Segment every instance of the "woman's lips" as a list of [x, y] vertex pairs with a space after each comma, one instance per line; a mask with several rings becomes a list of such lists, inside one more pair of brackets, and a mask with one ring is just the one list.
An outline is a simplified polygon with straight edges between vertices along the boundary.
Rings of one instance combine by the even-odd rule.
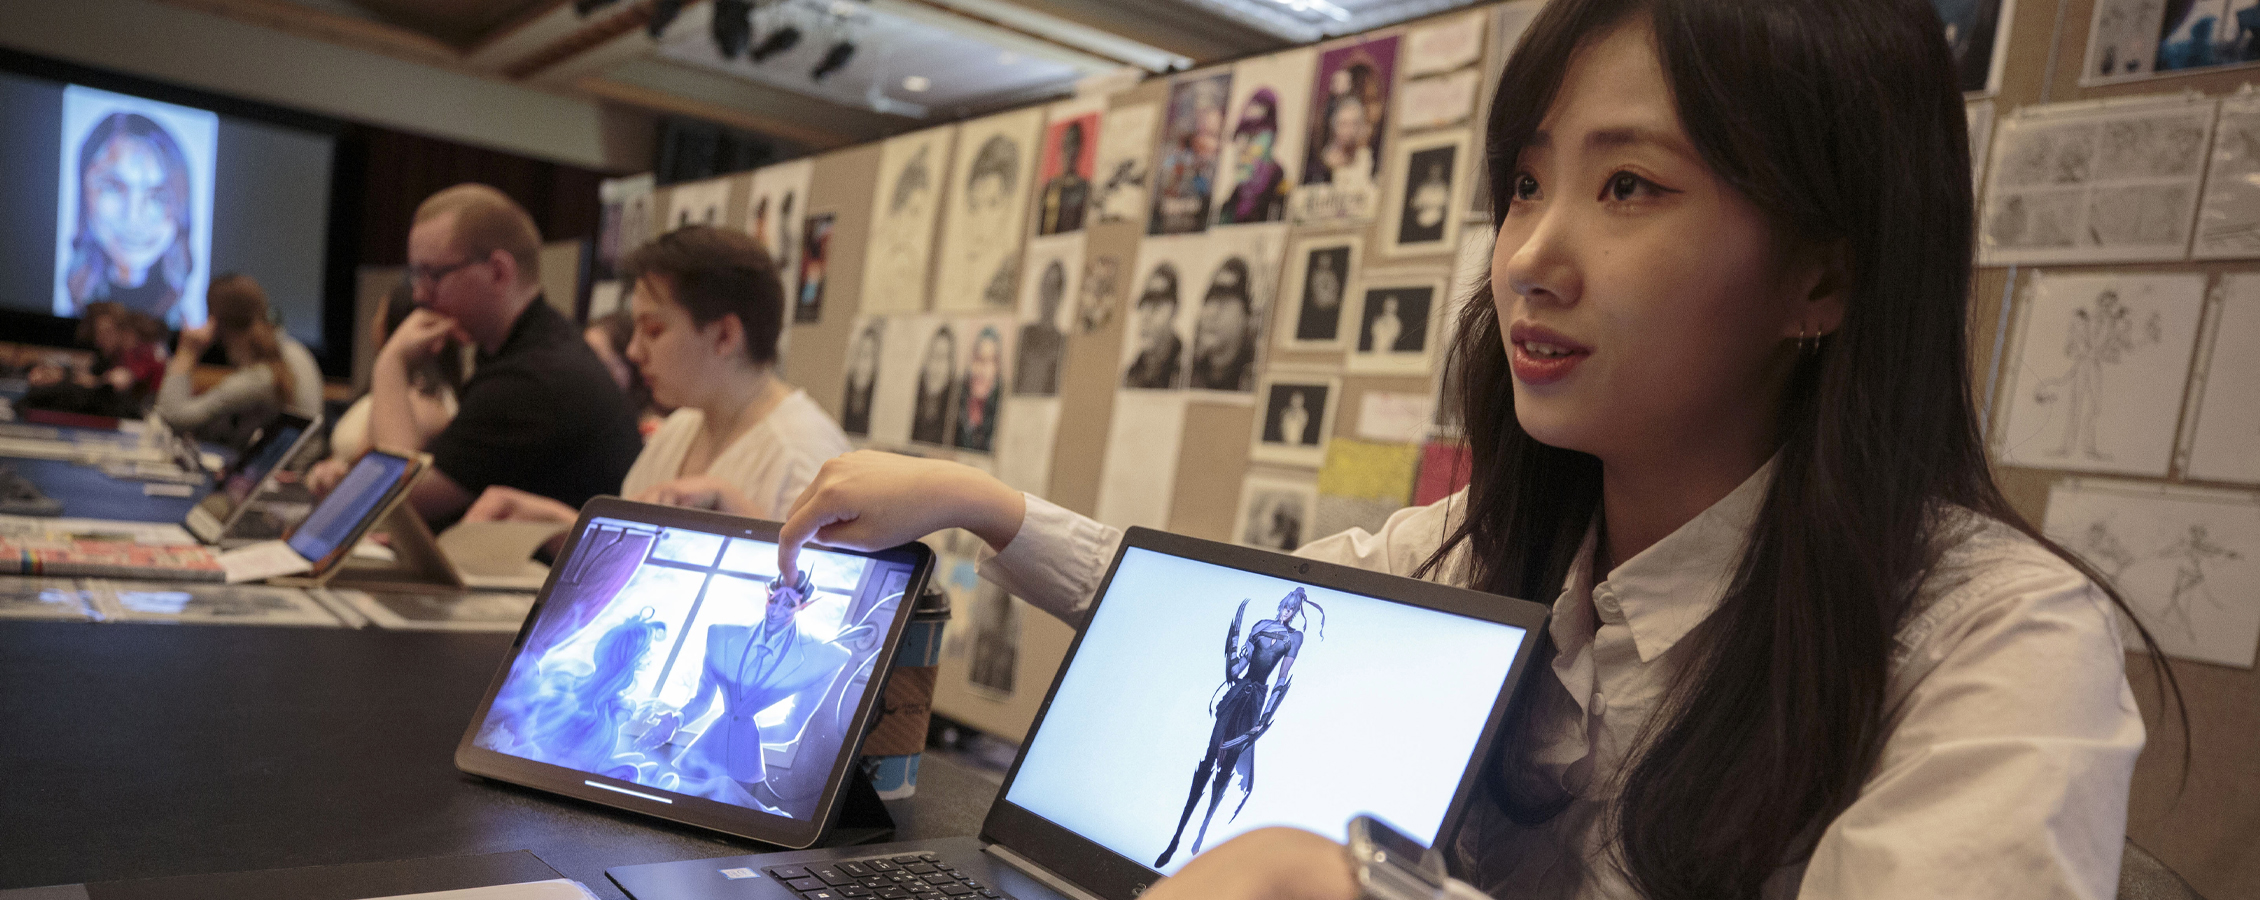
[[1575, 367], [1592, 353], [1592, 349], [1552, 330], [1530, 323], [1518, 322], [1509, 331], [1510, 367], [1515, 378], [1526, 385], [1539, 386], [1551, 384], [1567, 377]]

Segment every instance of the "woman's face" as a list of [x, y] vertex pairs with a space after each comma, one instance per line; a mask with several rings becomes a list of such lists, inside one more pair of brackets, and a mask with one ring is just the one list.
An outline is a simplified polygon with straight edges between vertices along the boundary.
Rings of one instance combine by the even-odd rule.
[[971, 351], [967, 371], [968, 393], [972, 399], [986, 397], [995, 387], [998, 381], [1001, 358], [1001, 345], [999, 340], [992, 336], [985, 335], [976, 341]]
[[1832, 328], [1842, 306], [1805, 301], [1821, 296], [1823, 266], [1781, 248], [1761, 210], [1708, 169], [1680, 121], [1644, 17], [1598, 35], [1572, 57], [1554, 102], [1520, 156], [1492, 262], [1494, 298], [1512, 371], [1517, 416], [1524, 430], [1543, 443], [1628, 462], [1692, 448], [1748, 452], [1771, 446], [1773, 415], [1793, 357], [1788, 341], [1808, 319]]
[[107, 142], [84, 174], [82, 187], [90, 215], [92, 233], [114, 266], [113, 281], [126, 286], [140, 285], [149, 269], [173, 244], [180, 228], [167, 204], [166, 173], [159, 153], [143, 139], [121, 136]]
[[745, 359], [737, 341], [724, 342], [721, 332], [728, 316], [702, 326], [695, 325], [687, 309], [674, 299], [672, 284], [665, 278], [648, 276], [638, 280], [629, 303], [635, 326], [626, 357], [642, 375], [656, 403], [663, 407], [699, 407], [707, 388], [717, 385], [730, 370]]

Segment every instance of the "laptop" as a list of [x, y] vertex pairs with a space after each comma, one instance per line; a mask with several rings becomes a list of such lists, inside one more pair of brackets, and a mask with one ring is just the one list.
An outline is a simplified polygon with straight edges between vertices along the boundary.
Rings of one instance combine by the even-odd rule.
[[216, 476], [212, 491], [189, 512], [182, 525], [201, 542], [225, 547], [281, 536], [286, 527], [296, 522], [268, 521], [269, 515], [251, 515], [259, 500], [267, 499], [279, 487], [277, 473], [300, 470], [303, 457], [321, 443], [322, 421], [284, 412], [255, 434], [248, 448]]
[[847, 900], [851, 898], [1132, 898], [1200, 852], [1257, 827], [1292, 825], [1344, 840], [1350, 817], [1369, 813], [1432, 846], [1456, 830], [1546, 620], [1547, 610], [1535, 603], [1134, 527], [1128, 533], [977, 836], [620, 867], [606, 873], [636, 900]]
[[782, 846], [811, 847], [860, 799], [850, 788], [862, 736], [880, 707], [884, 680], [918, 596], [933, 567], [932, 553], [917, 543], [870, 553], [810, 547], [800, 555], [801, 573], [777, 572], [777, 523], [599, 496], [586, 504], [533, 607], [456, 750], [456, 765], [465, 772]]

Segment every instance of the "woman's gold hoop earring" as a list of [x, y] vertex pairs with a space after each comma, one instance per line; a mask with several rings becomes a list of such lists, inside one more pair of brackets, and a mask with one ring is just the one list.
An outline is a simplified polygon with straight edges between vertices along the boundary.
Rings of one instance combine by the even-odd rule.
[[1820, 336], [1809, 324], [1801, 325], [1798, 341], [1798, 349], [1801, 355], [1817, 355], [1819, 350]]

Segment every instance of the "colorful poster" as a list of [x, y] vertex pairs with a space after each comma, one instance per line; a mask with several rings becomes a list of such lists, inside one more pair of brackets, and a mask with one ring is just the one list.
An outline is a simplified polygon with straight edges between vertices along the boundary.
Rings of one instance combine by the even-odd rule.
[[1145, 213], [1151, 178], [1151, 158], [1154, 130], [1159, 111], [1155, 104], [1147, 103], [1112, 109], [1104, 115], [1099, 138], [1096, 205], [1098, 222], [1137, 222]]
[[797, 323], [812, 323], [820, 321], [824, 298], [830, 243], [836, 218], [835, 214], [826, 213], [806, 219], [802, 231], [797, 276], [788, 284], [793, 285], [793, 321]]
[[1156, 173], [1147, 234], [1170, 235], [1203, 231], [1207, 228], [1223, 135], [1225, 111], [1232, 76], [1230, 72], [1184, 77], [1172, 85], [1155, 157]]
[[946, 311], [1010, 311], [1015, 304], [1020, 252], [1024, 239], [1024, 220], [1032, 190], [1036, 146], [1042, 126], [1042, 110], [1033, 108], [967, 122], [959, 126], [959, 147], [946, 206], [934, 307]]
[[2100, 0], [2095, 4], [2081, 85], [2094, 85], [2249, 66], [2260, 61], [2260, 45], [2253, 40], [2254, 31], [2260, 31], [2260, 0]]
[[1049, 107], [1038, 173], [1040, 187], [1036, 203], [1036, 235], [1042, 236], [1081, 231], [1094, 198], [1094, 174], [1096, 169], [1103, 101], [1070, 101]]
[[206, 317], [205, 289], [210, 280], [215, 178], [219, 145], [219, 117], [214, 113], [70, 84], [63, 90], [60, 175], [58, 180], [53, 313], [75, 318], [88, 303], [113, 301], [179, 330], [204, 324]]
[[1308, 95], [1316, 53], [1304, 49], [1244, 61], [1233, 67], [1227, 149], [1216, 185], [1214, 225], [1229, 225], [1281, 221], [1286, 218], [1289, 198], [1301, 169]]
[[1313, 93], [1304, 167], [1292, 206], [1296, 222], [1310, 225], [1370, 220], [1379, 201], [1380, 175], [1395, 78], [1398, 38], [1393, 35], [1338, 46], [1320, 53]]

